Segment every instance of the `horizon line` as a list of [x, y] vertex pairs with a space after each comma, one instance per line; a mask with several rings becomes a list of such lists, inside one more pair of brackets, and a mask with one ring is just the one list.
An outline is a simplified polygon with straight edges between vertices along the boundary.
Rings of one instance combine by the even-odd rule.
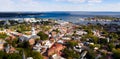
[[0, 11], [0, 13], [25, 13], [23, 12], [35, 13], [48, 12], [120, 12], [120, 11]]

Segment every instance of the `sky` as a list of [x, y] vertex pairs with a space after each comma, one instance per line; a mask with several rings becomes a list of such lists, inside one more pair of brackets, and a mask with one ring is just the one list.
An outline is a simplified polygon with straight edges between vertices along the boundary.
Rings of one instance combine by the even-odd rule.
[[54, 11], [108, 11], [119, 12], [120, 10], [119, 5], [120, 7], [120, 0], [0, 0], [0, 12], [19, 12], [17, 11], [24, 12], [22, 11], [27, 12], [31, 11], [34, 12], [39, 12]]

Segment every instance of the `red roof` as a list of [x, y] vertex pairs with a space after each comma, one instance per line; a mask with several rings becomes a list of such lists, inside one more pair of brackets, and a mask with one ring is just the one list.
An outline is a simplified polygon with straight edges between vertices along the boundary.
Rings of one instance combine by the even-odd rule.
[[66, 47], [61, 44], [57, 43], [55, 43], [48, 51], [48, 56], [52, 55], [54, 53], [58, 53]]

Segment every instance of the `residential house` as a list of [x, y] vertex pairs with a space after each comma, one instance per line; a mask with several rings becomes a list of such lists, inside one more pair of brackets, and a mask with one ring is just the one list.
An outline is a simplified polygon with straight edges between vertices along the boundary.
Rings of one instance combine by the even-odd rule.
[[35, 39], [29, 39], [29, 41], [28, 41], [30, 45], [34, 45], [35, 43]]
[[77, 36], [78, 35], [82, 35], [87, 34], [87, 32], [80, 30], [82, 31], [76, 31]]
[[12, 53], [16, 52], [16, 49], [10, 45], [8, 44], [5, 48], [5, 52], [8, 53]]
[[67, 40], [71, 40], [71, 37], [63, 36], [65, 37], [63, 37], [60, 39]]
[[58, 53], [59, 54], [61, 50], [62, 50], [66, 47], [61, 44], [57, 43], [56, 43], [47, 51], [47, 55], [50, 56], [54, 54], [54, 53]]
[[66, 59], [57, 54], [54, 54], [54, 56], [53, 54], [51, 59]]
[[7, 42], [5, 40], [1, 39], [0, 40], [0, 50], [3, 50], [4, 48], [4, 44]]

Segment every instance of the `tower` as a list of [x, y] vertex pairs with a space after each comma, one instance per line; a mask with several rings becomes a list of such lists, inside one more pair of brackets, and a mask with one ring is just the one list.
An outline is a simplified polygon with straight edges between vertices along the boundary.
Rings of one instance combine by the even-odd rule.
[[31, 35], [36, 35], [35, 31], [34, 24], [32, 24], [31, 34], [32, 33]]

